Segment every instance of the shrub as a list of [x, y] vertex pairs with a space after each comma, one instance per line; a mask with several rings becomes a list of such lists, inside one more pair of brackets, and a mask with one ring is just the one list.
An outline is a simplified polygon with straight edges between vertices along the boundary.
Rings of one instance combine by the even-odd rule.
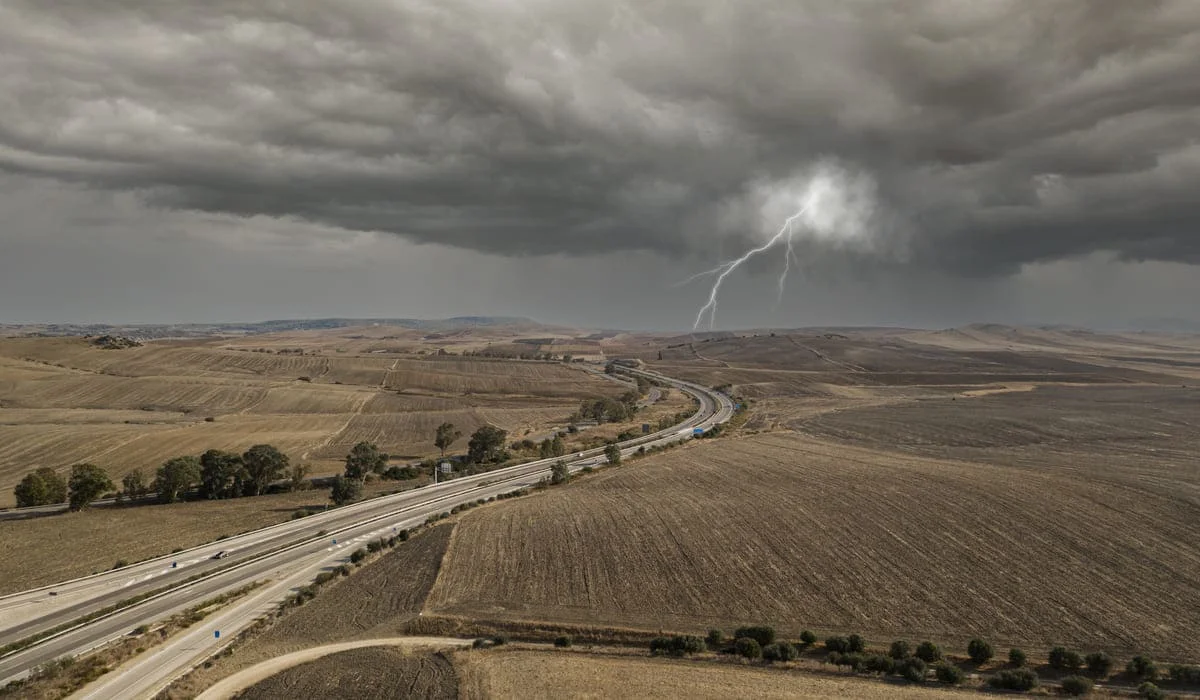
[[983, 664], [992, 658], [994, 654], [992, 646], [984, 640], [975, 638], [971, 640], [968, 645], [968, 654], [972, 661], [978, 664]]
[[1056, 646], [1049, 651], [1048, 660], [1051, 667], [1060, 670], [1075, 670], [1081, 667], [1083, 662], [1082, 659], [1078, 653], [1061, 646]]
[[1024, 666], [1027, 660], [1025, 652], [1018, 648], [1011, 648], [1008, 656], [1010, 664], [1016, 667], [1020, 667]]
[[1129, 675], [1140, 679], [1153, 680], [1157, 674], [1157, 670], [1155, 664], [1149, 657], [1139, 655], [1132, 658], [1126, 666], [1126, 670]]
[[911, 648], [909, 643], [904, 640], [897, 640], [891, 643], [889, 654], [892, 659], [903, 659], [909, 657], [911, 654]]
[[775, 630], [769, 626], [760, 625], [756, 626], [748, 626], [736, 629], [735, 638], [740, 638], [745, 637], [753, 639], [761, 646], [766, 646], [775, 642], [776, 636]]
[[927, 669], [927, 665], [922, 659], [915, 657], [911, 657], [894, 663], [894, 673], [911, 682], [924, 682]]
[[1037, 686], [1038, 682], [1037, 674], [1030, 669], [1021, 668], [1017, 669], [999, 671], [988, 681], [994, 688], [1012, 690], [1027, 691]]
[[846, 637], [834, 636], [826, 639], [824, 643], [825, 649], [830, 652], [847, 653], [850, 651], [850, 642]]
[[723, 646], [724, 642], [724, 636], [722, 631], [718, 629], [709, 630], [705, 640], [707, 647], [711, 650], [716, 650]]
[[935, 669], [935, 675], [938, 681], [945, 684], [954, 685], [960, 684], [964, 680], [964, 675], [961, 669], [949, 663], [941, 663]]
[[571, 637], [566, 635], [557, 637], [554, 641], [554, 647], [564, 648], [572, 646], [573, 641]]
[[762, 653], [763, 659], [769, 662], [774, 661], [790, 661], [796, 658], [797, 652], [794, 646], [789, 643], [783, 642], [779, 642], [762, 647]]
[[1091, 691], [1093, 683], [1090, 679], [1078, 676], [1068, 676], [1061, 681], [1061, 689], [1064, 694], [1074, 696], [1080, 696], [1085, 695]]
[[879, 654], [874, 654], [864, 658], [861, 668], [869, 672], [886, 674], [894, 672], [895, 662], [891, 657]]
[[762, 657], [762, 648], [758, 641], [749, 637], [738, 637], [734, 643], [734, 649], [737, 654], [745, 658], [752, 659], [758, 659]]
[[915, 653], [916, 657], [928, 663], [932, 663], [938, 661], [942, 658], [942, 653], [939, 647], [931, 641], [923, 641], [917, 647]]
[[485, 647], [487, 643], [486, 639], [482, 638], [477, 638], [472, 642], [472, 647], [476, 649]]
[[1088, 670], [1094, 674], [1101, 676], [1105, 675], [1111, 670], [1112, 664], [1111, 658], [1105, 652], [1094, 652], [1087, 655], [1085, 659]]
[[493, 644], [497, 646], [503, 645], [508, 642], [508, 638], [503, 635], [497, 635], [492, 638]]
[[806, 646], [810, 646], [816, 643], [817, 639], [815, 634], [808, 630], [803, 630], [800, 635], [800, 639], [802, 643]]
[[1144, 682], [1137, 688], [1139, 696], [1148, 700], [1166, 700], [1167, 695], [1154, 684], [1150, 682]]
[[682, 656], [688, 654], [698, 653], [704, 650], [704, 642], [699, 637], [691, 636], [677, 636], [671, 637], [655, 637], [650, 644], [650, 650], [652, 654], [668, 654], [674, 656]]
[[859, 634], [851, 634], [847, 639], [849, 646], [849, 651], [855, 653], [862, 653], [865, 649], [865, 640]]
[[360, 562], [367, 557], [368, 553], [366, 549], [360, 548], [351, 553], [349, 560], [350, 562], [356, 564]]

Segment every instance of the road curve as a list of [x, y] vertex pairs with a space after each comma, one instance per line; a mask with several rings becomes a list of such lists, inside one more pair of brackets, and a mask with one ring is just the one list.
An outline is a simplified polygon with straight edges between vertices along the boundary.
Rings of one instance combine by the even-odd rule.
[[394, 637], [353, 641], [312, 647], [270, 659], [245, 669], [220, 681], [197, 696], [195, 700], [226, 700], [238, 692], [285, 670], [338, 652], [367, 647], [394, 646], [440, 649], [449, 647], [464, 648], [472, 645], [472, 640], [436, 637]]
[[[215, 615], [212, 620], [173, 639], [86, 689], [85, 698], [149, 697], [226, 644], [228, 640], [321, 572], [345, 562], [351, 552], [371, 540], [423, 523], [426, 518], [466, 502], [483, 499], [537, 483], [557, 460], [548, 458], [347, 506], [110, 572], [0, 598], [0, 644], [52, 628], [131, 596], [170, 587], [144, 602], [52, 636], [26, 649], [0, 657], [0, 683], [27, 675], [33, 667], [63, 656], [78, 655], [129, 633], [134, 627], [164, 618], [214, 596], [260, 580], [268, 583]], [[624, 372], [653, 378], [695, 396], [701, 405], [693, 416], [672, 428], [621, 443], [622, 453], [628, 455], [642, 446], [664, 445], [691, 437], [694, 428], [708, 429], [731, 418], [734, 408], [728, 397], [709, 388], [643, 370], [622, 367]], [[603, 463], [603, 448], [595, 448], [568, 462], [572, 471]], [[229, 559], [213, 560], [210, 555], [220, 549], [232, 552]], [[220, 640], [212, 634], [220, 628]]]

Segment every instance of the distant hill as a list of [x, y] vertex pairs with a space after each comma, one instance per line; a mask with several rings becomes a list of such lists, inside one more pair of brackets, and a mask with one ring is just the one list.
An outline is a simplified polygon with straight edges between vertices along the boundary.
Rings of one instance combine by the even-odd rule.
[[0, 335], [55, 336], [118, 336], [139, 339], [252, 335], [291, 331], [320, 330], [377, 325], [393, 326], [426, 331], [436, 331], [478, 327], [515, 326], [526, 327], [542, 327], [536, 321], [521, 317], [464, 316], [445, 319], [380, 318], [368, 319], [340, 318], [271, 320], [251, 323], [175, 324], [137, 324], [121, 325], [99, 324], [0, 324]]

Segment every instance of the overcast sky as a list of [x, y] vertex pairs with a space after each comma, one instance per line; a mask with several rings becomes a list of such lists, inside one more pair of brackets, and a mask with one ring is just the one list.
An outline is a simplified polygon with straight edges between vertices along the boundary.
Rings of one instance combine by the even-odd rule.
[[497, 0], [240, 0], [179, 3], [144, 0], [5, 0], [0, 3], [0, 321], [124, 322], [231, 321], [330, 316], [524, 315], [548, 322], [627, 328], [689, 328], [709, 294], [710, 277], [678, 283], [769, 240], [789, 214], [812, 203], [795, 230], [789, 280], [778, 295], [786, 247], [769, 249], [724, 280], [715, 317], [716, 327], [883, 324], [945, 326], [978, 321], [1107, 325], [1148, 317], [1200, 317], [1200, 1], [1065, 0], [904, 2]]

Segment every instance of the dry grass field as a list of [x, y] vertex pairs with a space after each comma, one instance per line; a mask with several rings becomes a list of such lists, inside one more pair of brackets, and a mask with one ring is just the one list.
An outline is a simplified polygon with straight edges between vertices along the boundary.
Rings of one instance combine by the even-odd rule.
[[[0, 338], [0, 507], [13, 504], [11, 488], [26, 473], [44, 465], [61, 470], [81, 461], [91, 461], [108, 469], [115, 479], [134, 467], [151, 471], [168, 458], [213, 448], [240, 451], [262, 441], [274, 444], [294, 459], [311, 463], [315, 476], [335, 472], [349, 447], [361, 440], [370, 440], [398, 458], [413, 459], [436, 455], [431, 436], [441, 421], [451, 421], [466, 435], [487, 422], [506, 429], [515, 437], [561, 426], [584, 398], [618, 395], [621, 386], [563, 363], [468, 358], [433, 354], [443, 343], [410, 330], [374, 327], [255, 336], [230, 340], [159, 341], [121, 350], [103, 349], [82, 338]], [[477, 330], [456, 336], [481, 347], [521, 330], [493, 330], [490, 334]]]
[[395, 647], [370, 647], [340, 652], [285, 670], [235, 694], [239, 700], [277, 700], [281, 698], [323, 698], [329, 700], [390, 700], [394, 698], [425, 698], [431, 700], [453, 700], [459, 697], [457, 674], [451, 661], [443, 654], [418, 653]]
[[1040, 470], [928, 458], [828, 442], [796, 434], [775, 433], [697, 444], [600, 473], [566, 487], [466, 515], [458, 527], [427, 607], [431, 612], [485, 619], [530, 620], [699, 631], [758, 622], [772, 624], [792, 635], [802, 630], [857, 632], [881, 643], [897, 637], [936, 639], [962, 647], [970, 636], [983, 635], [998, 643], [1047, 647], [1058, 642], [1117, 652], [1146, 651], [1162, 657], [1200, 658], [1200, 641], [1188, 631], [1200, 628], [1200, 609], [1193, 603], [1200, 586], [1199, 505], [1160, 490], [1093, 480], [1086, 470]]
[[710, 698], [717, 700], [732, 698], [770, 698], [791, 699], [844, 698], [919, 700], [978, 698], [979, 693], [893, 684], [849, 677], [831, 677], [784, 670], [687, 661], [513, 649], [482, 652], [465, 652], [454, 655], [460, 670], [460, 698], [467, 700], [487, 700], [493, 698], [523, 698], [531, 700], [570, 698], [620, 698], [641, 699]]

